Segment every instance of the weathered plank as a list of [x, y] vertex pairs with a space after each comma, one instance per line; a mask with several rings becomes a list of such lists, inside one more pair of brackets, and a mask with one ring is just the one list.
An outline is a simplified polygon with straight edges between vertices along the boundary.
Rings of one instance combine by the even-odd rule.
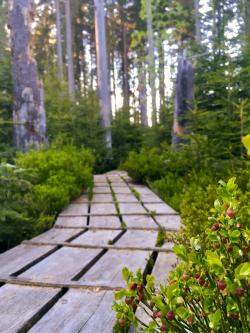
[[46, 282], [55, 281], [64, 282], [72, 279], [85, 267], [100, 253], [101, 249], [85, 249], [64, 247], [43, 260], [19, 276], [24, 278], [28, 278], [34, 281], [48, 281]]
[[93, 189], [93, 193], [96, 194], [103, 194], [110, 193], [111, 195], [111, 190], [109, 186], [105, 187], [94, 187]]
[[1, 333], [6, 333], [27, 332], [27, 330], [30, 326], [36, 319], [36, 315], [53, 301], [60, 293], [60, 289], [50, 288], [35, 287], [12, 285], [6, 285], [0, 288], [0, 307], [1, 311], [0, 330]]
[[122, 268], [126, 266], [133, 271], [136, 271], [139, 267], [143, 270], [145, 269], [150, 253], [149, 251], [126, 251], [128, 250], [121, 251], [114, 250], [110, 250], [78, 281], [92, 285], [97, 285], [117, 287], [124, 287], [124, 281], [121, 274]]
[[135, 215], [140, 214], [147, 214], [147, 212], [144, 208], [140, 203], [119, 203], [119, 206], [120, 212], [122, 215], [125, 214], [131, 214]]
[[145, 207], [150, 211], [155, 212], [157, 214], [177, 214], [177, 212], [172, 208], [165, 203], [145, 203]]
[[170, 271], [171, 272], [178, 262], [178, 260], [175, 254], [173, 253], [168, 253], [160, 252], [156, 260], [152, 273], [155, 277], [155, 284], [157, 288], [161, 284], [166, 284], [169, 276]]
[[155, 215], [154, 217], [156, 221], [163, 229], [168, 230], [178, 231], [180, 229], [181, 225], [181, 220], [179, 215]]
[[87, 203], [83, 203], [81, 204], [71, 204], [66, 207], [61, 213], [60, 216], [80, 216], [88, 214], [88, 205]]
[[141, 195], [149, 195], [153, 193], [150, 189], [145, 186], [141, 185], [132, 185], [132, 188]]
[[0, 255], [0, 275], [3, 276], [13, 274], [18, 271], [25, 268], [30, 266], [33, 263], [40, 259], [44, 256], [48, 254], [56, 248], [53, 246], [36, 246], [20, 245]]
[[94, 194], [93, 198], [92, 199], [92, 203], [111, 203], [113, 202], [113, 198], [111, 194], [107, 193], [108, 194]]
[[112, 301], [114, 298], [113, 292], [109, 291], [105, 292], [105, 291], [96, 292], [77, 290], [71, 290], [66, 293], [46, 315], [28, 332], [31, 333], [51, 332], [70, 333], [83, 332], [85, 333], [102, 332], [110, 333], [114, 324], [115, 318], [115, 314], [111, 309]]
[[123, 215], [123, 220], [127, 227], [128, 228], [144, 228], [155, 229], [159, 229], [159, 226], [154, 222], [153, 218], [148, 215]]
[[69, 227], [84, 228], [86, 225], [87, 227], [87, 216], [81, 216], [67, 217], [59, 216], [56, 221], [55, 224], [56, 226], [65, 227]]
[[82, 195], [73, 201], [72, 203], [75, 204], [87, 203], [89, 202], [88, 197], [88, 195], [86, 194], [84, 194]]
[[110, 228], [114, 228], [121, 227], [121, 223], [119, 217], [117, 216], [95, 216], [91, 215], [89, 218], [89, 225], [90, 227], [94, 227], [105, 228], [105, 227]]
[[120, 203], [138, 203], [138, 201], [135, 196], [131, 193], [132, 194], [125, 194], [117, 193], [116, 196], [117, 201]]
[[94, 245], [107, 245], [113, 242], [116, 238], [121, 232], [120, 230], [89, 230], [78, 237], [71, 243], [76, 244], [82, 244], [89, 245], [87, 244]]
[[117, 214], [117, 211], [115, 206], [114, 203], [93, 203], [91, 206], [90, 210], [90, 214], [93, 215], [110, 215]]
[[154, 247], [156, 243], [158, 232], [154, 231], [136, 230], [129, 229], [126, 232], [116, 243], [117, 246], [133, 246], [150, 247]]
[[144, 203], [164, 203], [163, 200], [160, 199], [157, 195], [152, 192], [149, 194], [150, 193], [146, 194], [141, 194], [140, 196], [140, 200]]
[[129, 187], [128, 186], [124, 187], [126, 186], [121, 187], [114, 185], [112, 185], [112, 188], [115, 193], [116, 194], [120, 193], [121, 194], [128, 194], [132, 193]]
[[[81, 230], [67, 229], [59, 229], [53, 228], [48, 231], [32, 239], [33, 241], [50, 242], [64, 242], [70, 239], [75, 236], [81, 232]], [[82, 232], [84, 230], [83, 228]]]

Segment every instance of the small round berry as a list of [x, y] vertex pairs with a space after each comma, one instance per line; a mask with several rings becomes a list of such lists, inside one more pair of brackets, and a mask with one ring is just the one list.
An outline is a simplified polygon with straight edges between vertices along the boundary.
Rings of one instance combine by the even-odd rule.
[[198, 280], [198, 284], [201, 286], [204, 286], [205, 284], [205, 280], [201, 275]]
[[189, 274], [186, 272], [185, 271], [182, 275], [182, 279], [185, 281], [187, 281], [189, 278]]
[[211, 228], [212, 231], [215, 231], [219, 229], [220, 228], [220, 224], [219, 223], [215, 223]]
[[133, 290], [135, 290], [137, 288], [137, 284], [132, 282], [130, 285], [130, 289]]
[[124, 327], [126, 323], [124, 319], [119, 319], [118, 322], [121, 327]]
[[193, 316], [189, 316], [187, 319], [188, 324], [191, 325], [193, 324], [194, 320]]
[[161, 316], [161, 311], [154, 311], [153, 314], [153, 318], [160, 318]]
[[160, 327], [160, 331], [163, 332], [167, 331], [167, 326], [165, 325], [161, 325]]
[[242, 288], [236, 288], [235, 293], [236, 296], [239, 297], [243, 297], [245, 292], [244, 291]]
[[131, 305], [133, 303], [133, 299], [126, 296], [125, 298], [125, 302], [127, 305]]
[[234, 218], [236, 214], [235, 210], [232, 208], [228, 208], [226, 212], [226, 215], [230, 218]]
[[166, 317], [169, 321], [173, 321], [175, 319], [175, 315], [173, 311], [171, 309], [170, 312], [169, 310], [166, 316]]
[[217, 288], [222, 291], [225, 290], [225, 289], [227, 286], [226, 282], [222, 280], [219, 280], [217, 283]]

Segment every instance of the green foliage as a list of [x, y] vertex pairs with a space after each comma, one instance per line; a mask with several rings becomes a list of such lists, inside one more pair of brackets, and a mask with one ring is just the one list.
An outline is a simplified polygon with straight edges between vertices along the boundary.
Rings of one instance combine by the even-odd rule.
[[0, 169], [0, 189], [1, 193], [0, 200], [1, 205], [0, 214], [0, 249], [2, 250], [18, 243], [23, 239], [28, 238], [45, 230], [51, 226], [57, 213], [72, 199], [80, 195], [83, 190], [92, 186], [92, 171], [94, 159], [89, 150], [83, 149], [78, 149], [73, 146], [67, 146], [59, 150], [54, 147], [46, 150], [32, 151], [24, 154], [20, 152], [17, 156], [15, 166], [3, 164]]
[[[214, 204], [213, 213], [206, 231], [205, 241], [199, 238], [191, 238], [189, 246], [179, 245], [174, 247], [174, 251], [182, 261], [172, 273], [171, 271], [168, 285], [161, 285], [159, 290], [154, 287], [154, 276], [147, 276], [145, 285], [142, 274], [138, 271], [135, 275], [127, 269], [123, 268], [123, 276], [127, 284], [127, 288], [120, 291], [116, 294], [116, 300], [113, 304], [113, 308], [117, 313], [117, 322], [114, 328], [114, 332], [123, 332], [124, 327], [129, 327], [130, 323], [134, 324], [137, 332], [153, 333], [162, 331], [167, 332], [187, 332], [194, 333], [213, 332], [222, 333], [226, 332], [237, 333], [250, 332], [250, 305], [249, 301], [250, 279], [250, 232], [248, 228], [242, 226], [244, 219], [241, 215], [239, 209], [241, 202], [237, 200], [240, 195], [234, 179], [230, 179], [228, 183], [221, 182], [218, 192], [219, 196]], [[145, 308], [147, 319], [142, 321], [138, 319], [135, 311], [137, 307]], [[117, 301], [125, 297], [125, 300]]]

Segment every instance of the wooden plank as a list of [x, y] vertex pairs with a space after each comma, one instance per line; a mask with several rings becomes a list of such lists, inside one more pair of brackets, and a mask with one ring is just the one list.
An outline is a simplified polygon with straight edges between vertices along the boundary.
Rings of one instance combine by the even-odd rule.
[[0, 255], [0, 275], [9, 275], [14, 273], [30, 265], [55, 249], [55, 246], [30, 246], [22, 244]]
[[138, 203], [138, 201], [135, 196], [131, 193], [132, 194], [123, 194], [117, 193], [116, 196], [117, 201], [120, 203], [128, 203], [126, 202], [130, 203], [135, 202], [133, 203]]
[[86, 225], [87, 227], [87, 216], [81, 216], [67, 217], [59, 216], [56, 221], [55, 224], [56, 226], [65, 227], [69, 227], [84, 228]]
[[92, 203], [111, 203], [113, 202], [113, 198], [111, 194], [107, 193], [108, 194], [94, 194], [93, 198], [92, 199]]
[[109, 186], [105, 187], [94, 187], [93, 189], [93, 193], [96, 194], [103, 194], [110, 193], [111, 195], [111, 190]]
[[90, 230], [75, 239], [76, 240], [72, 241], [73, 244], [98, 245], [105, 245], [112, 244], [112, 243], [115, 239], [121, 232], [120, 230]]
[[132, 185], [131, 187], [137, 192], [141, 195], [149, 195], [153, 193], [148, 187], [141, 185]]
[[116, 250], [110, 250], [102, 257], [101, 257], [97, 263], [78, 281], [90, 285], [94, 285], [111, 286], [114, 288], [124, 287], [124, 281], [121, 272], [123, 267], [127, 266], [130, 270], [135, 271], [139, 268], [143, 270], [145, 269], [150, 253], [149, 251], [136, 251], [120, 250], [119, 252]]
[[27, 330], [30, 326], [36, 319], [36, 315], [45, 308], [55, 299], [60, 292], [60, 289], [48, 288], [35, 287], [12, 285], [6, 285], [0, 288], [0, 307], [1, 311], [0, 330], [1, 333], [6, 333], [27, 332]]
[[178, 263], [178, 259], [176, 255], [173, 253], [168, 253], [160, 252], [157, 257], [153, 270], [151, 274], [155, 276], [155, 283], [156, 287], [159, 287], [161, 283], [162, 284], [166, 284], [170, 273]]
[[126, 232], [116, 243], [117, 246], [133, 246], [150, 247], [154, 247], [156, 243], [158, 232], [154, 231], [134, 230], [130, 229], [126, 231]]
[[[33, 241], [56, 242], [65, 242], [75, 236], [81, 232], [81, 230], [67, 229], [66, 229], [53, 228], [48, 231], [32, 239]], [[82, 231], [84, 230], [83, 228]]]
[[118, 185], [118, 187], [114, 185], [112, 185], [112, 188], [115, 193], [116, 194], [120, 193], [121, 194], [128, 194], [132, 193], [129, 187], [128, 186], [124, 187], [119, 187]]
[[86, 194], [84, 194], [82, 195], [76, 199], [75, 200], [74, 199], [72, 203], [75, 204], [87, 203], [89, 202], [88, 197], [88, 195]]
[[128, 187], [127, 183], [123, 181], [112, 181], [111, 183], [111, 187], [115, 186], [116, 187]]
[[149, 211], [154, 212], [157, 214], [177, 214], [177, 212], [172, 208], [165, 203], [145, 203], [145, 206]]
[[29, 332], [30, 333], [52, 332], [69, 333], [79, 332], [90, 333], [96, 332], [111, 333], [115, 320], [115, 313], [111, 310], [112, 302], [114, 298], [113, 292], [109, 291], [105, 292], [106, 291], [95, 292], [79, 290], [69, 290], [56, 304]]
[[144, 203], [164, 203], [164, 201], [160, 199], [157, 195], [152, 192], [149, 194], [141, 194], [140, 196], [140, 200]]
[[41, 281], [51, 282], [55, 281], [64, 282], [69, 280], [76, 276], [81, 270], [85, 267], [100, 253], [101, 249], [85, 249], [64, 247], [43, 260], [19, 276], [21, 277], [30, 279], [33, 281]]
[[123, 220], [127, 227], [128, 228], [140, 228], [159, 229], [159, 226], [154, 222], [153, 218], [148, 215], [123, 215]]
[[108, 227], [110, 228], [115, 227], [113, 228], [121, 227], [121, 223], [119, 217], [117, 216], [97, 216], [91, 215], [89, 218], [89, 226], [92, 227], [100, 227], [98, 228], [104, 227]]
[[180, 229], [181, 225], [181, 219], [179, 215], [155, 215], [154, 217], [156, 221], [163, 229], [168, 230], [178, 231]]
[[140, 203], [119, 203], [119, 206], [120, 212], [122, 215], [125, 214], [131, 214], [135, 215], [140, 214], [146, 214], [147, 212], [144, 208]]
[[91, 205], [90, 214], [93, 215], [108, 215], [117, 214], [117, 211], [115, 206], [114, 203], [94, 203]]
[[66, 207], [61, 213], [60, 216], [80, 216], [88, 214], [88, 204], [84, 203], [82, 204], [71, 204]]

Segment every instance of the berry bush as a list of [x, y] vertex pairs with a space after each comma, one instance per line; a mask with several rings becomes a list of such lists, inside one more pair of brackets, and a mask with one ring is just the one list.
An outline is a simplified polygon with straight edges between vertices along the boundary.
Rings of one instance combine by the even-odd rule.
[[[218, 198], [214, 204], [213, 214], [209, 218], [210, 226], [205, 230], [206, 235], [205, 240], [198, 237], [191, 239], [189, 246], [179, 245], [174, 245], [174, 252], [182, 261], [170, 275], [168, 283], [155, 288], [154, 277], [150, 275], [144, 277], [140, 270], [135, 274], [124, 268], [122, 273], [128, 287], [116, 293], [113, 308], [117, 316], [117, 321], [114, 327], [114, 332], [126, 332], [132, 323], [137, 332], [151, 333], [156, 332], [225, 333], [250, 333], [250, 231], [240, 212], [239, 192], [234, 177], [227, 184], [221, 181], [218, 191]], [[138, 316], [140, 307], [146, 315], [142, 317]]]

